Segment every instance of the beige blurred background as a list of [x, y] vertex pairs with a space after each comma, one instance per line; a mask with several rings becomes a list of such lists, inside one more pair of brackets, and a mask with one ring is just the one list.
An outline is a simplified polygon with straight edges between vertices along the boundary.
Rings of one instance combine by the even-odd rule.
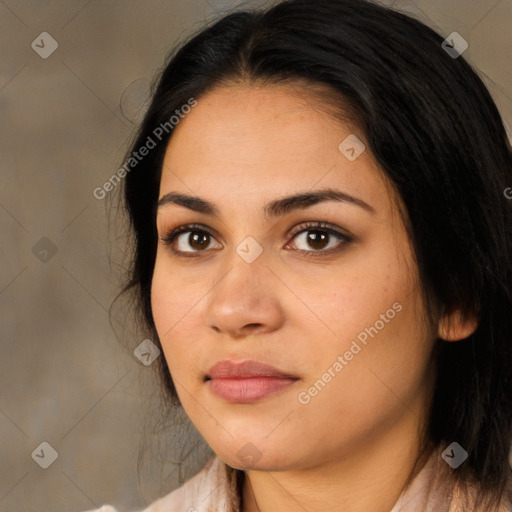
[[[171, 491], [200, 468], [209, 452], [196, 443], [200, 440], [193, 427], [168, 427], [147, 421], [160, 406], [154, 399], [152, 367], [143, 365], [131, 351], [143, 338], [118, 311], [113, 330], [108, 317], [108, 308], [117, 291], [116, 274], [123, 262], [114, 242], [123, 240], [115, 225], [107, 231], [106, 200], [97, 200], [92, 194], [118, 169], [137, 122], [149, 84], [171, 47], [194, 32], [206, 21], [242, 3], [234, 0], [47, 0], [0, 0], [0, 126], [0, 228], [2, 233], [0, 276], [1, 347], [0, 366], [0, 512], [70, 512], [93, 509], [107, 502], [124, 511], [140, 509], [159, 496]], [[393, 0], [384, 2], [421, 19], [445, 36], [456, 30], [470, 43], [463, 55], [477, 68], [491, 91], [510, 129], [512, 122], [512, 0]], [[58, 457], [46, 470], [39, 465], [50, 459], [54, 449]], [[148, 447], [142, 454], [143, 467], [137, 468], [144, 439]], [[265, 2], [252, 1], [243, 5], [258, 5]], [[127, 349], [117, 339], [126, 339]], [[57, 50], [44, 57], [57, 44]]]

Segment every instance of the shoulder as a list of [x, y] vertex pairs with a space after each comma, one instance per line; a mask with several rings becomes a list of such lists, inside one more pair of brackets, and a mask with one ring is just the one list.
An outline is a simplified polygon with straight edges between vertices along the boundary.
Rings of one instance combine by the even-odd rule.
[[214, 509], [217, 512], [238, 512], [229, 501], [232, 489], [232, 482], [230, 478], [228, 466], [217, 456], [213, 456], [208, 461], [200, 472], [183, 484], [182, 486], [154, 502], [146, 509], [142, 512], [163, 512], [171, 510], [179, 510], [185, 512], [209, 512]]
[[112, 506], [108, 505], [104, 505], [99, 508], [92, 509], [84, 512], [118, 512], [117, 509]]
[[[455, 483], [452, 473], [452, 469], [441, 456], [442, 452], [438, 447], [431, 455], [421, 470], [416, 476], [408, 488], [404, 490], [391, 512], [418, 512], [419, 510], [429, 512], [488, 512], [488, 508], [483, 505], [478, 505], [476, 500], [478, 488], [469, 484], [463, 485]], [[496, 512], [512, 512], [512, 507], [505, 496]]]
[[[223, 512], [239, 512], [238, 508], [230, 497], [234, 496], [233, 491], [233, 480], [230, 475], [230, 468], [216, 455], [210, 458], [200, 472], [185, 482], [182, 486], [152, 503], [145, 510], [136, 512], [167, 512], [177, 510], [181, 512]], [[85, 512], [122, 512], [109, 505], [104, 505], [103, 507]]]

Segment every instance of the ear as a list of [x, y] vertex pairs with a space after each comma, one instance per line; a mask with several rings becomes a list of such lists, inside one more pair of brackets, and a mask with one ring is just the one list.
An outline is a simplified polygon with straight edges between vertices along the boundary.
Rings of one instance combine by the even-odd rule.
[[477, 314], [472, 314], [468, 317], [464, 317], [459, 309], [457, 308], [443, 315], [440, 320], [438, 326], [438, 337], [446, 341], [456, 341], [465, 339], [474, 333], [478, 327], [479, 319]]

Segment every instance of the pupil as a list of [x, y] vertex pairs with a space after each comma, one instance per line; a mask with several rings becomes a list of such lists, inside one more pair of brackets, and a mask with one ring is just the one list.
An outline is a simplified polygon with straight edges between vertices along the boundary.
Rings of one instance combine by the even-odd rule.
[[308, 241], [313, 245], [311, 246], [317, 249], [322, 249], [327, 244], [323, 243], [328, 239], [328, 234], [318, 231], [310, 231], [308, 237]]
[[[202, 248], [206, 247], [208, 244], [207, 237], [209, 236], [205, 233], [193, 232], [189, 235], [189, 243], [192, 247], [201, 249]], [[197, 244], [197, 248], [193, 246]]]

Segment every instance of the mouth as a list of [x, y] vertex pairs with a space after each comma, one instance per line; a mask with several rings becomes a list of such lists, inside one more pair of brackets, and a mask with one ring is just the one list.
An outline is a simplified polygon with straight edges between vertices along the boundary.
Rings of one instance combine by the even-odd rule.
[[213, 366], [203, 380], [215, 395], [230, 403], [252, 403], [291, 386], [301, 378], [268, 365], [255, 361], [246, 361], [239, 363], [226, 360], [217, 363]]

